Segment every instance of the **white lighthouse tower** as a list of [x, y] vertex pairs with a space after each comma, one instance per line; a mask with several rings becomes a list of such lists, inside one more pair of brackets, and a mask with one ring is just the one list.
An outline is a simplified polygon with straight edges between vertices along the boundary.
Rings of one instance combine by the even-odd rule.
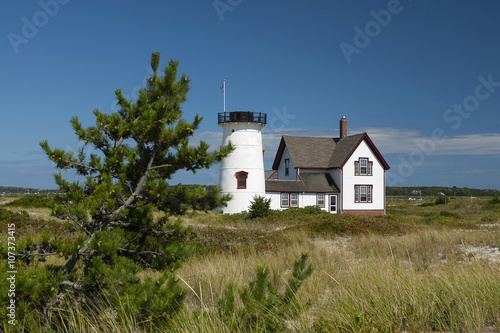
[[223, 127], [223, 135], [222, 144], [226, 145], [229, 141], [235, 146], [235, 150], [224, 159], [220, 166], [219, 184], [222, 190], [222, 194], [232, 194], [232, 200], [228, 201], [228, 206], [223, 208], [223, 213], [237, 213], [248, 209], [250, 202], [254, 196], [265, 196], [265, 180], [261, 128], [266, 125], [266, 114], [246, 111], [234, 111], [230, 112], [219, 113], [218, 118], [218, 124]]

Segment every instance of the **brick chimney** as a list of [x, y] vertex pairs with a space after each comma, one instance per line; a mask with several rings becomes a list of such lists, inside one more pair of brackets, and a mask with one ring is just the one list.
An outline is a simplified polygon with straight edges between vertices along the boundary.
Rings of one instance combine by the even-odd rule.
[[340, 132], [339, 136], [341, 139], [347, 136], [347, 121], [345, 116], [343, 116], [340, 121], [340, 125], [339, 128]]

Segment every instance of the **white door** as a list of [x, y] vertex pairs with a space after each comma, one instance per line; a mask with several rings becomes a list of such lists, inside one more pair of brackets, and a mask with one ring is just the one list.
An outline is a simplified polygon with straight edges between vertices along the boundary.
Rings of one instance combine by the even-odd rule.
[[330, 195], [330, 213], [332, 213], [336, 214], [337, 212], [337, 195]]

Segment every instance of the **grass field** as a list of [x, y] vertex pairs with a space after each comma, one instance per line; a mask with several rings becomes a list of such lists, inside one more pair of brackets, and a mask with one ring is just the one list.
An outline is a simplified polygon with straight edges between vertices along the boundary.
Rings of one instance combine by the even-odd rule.
[[[218, 332], [245, 331], [241, 326], [231, 326], [228, 320], [221, 317], [217, 308], [227, 286], [233, 284], [236, 290], [244, 288], [255, 276], [258, 267], [267, 266], [270, 272], [269, 280], [282, 292], [291, 274], [292, 263], [307, 252], [314, 271], [297, 292], [296, 316], [292, 318], [280, 318], [283, 330], [291, 332], [500, 332], [500, 204], [484, 199], [462, 199], [450, 198], [445, 205], [432, 205], [433, 201], [387, 200], [387, 216], [372, 217], [320, 214], [311, 210], [294, 210], [257, 220], [247, 220], [243, 214], [228, 216], [217, 213], [191, 213], [184, 217], [184, 223], [194, 226], [190, 241], [195, 248], [195, 253], [176, 274], [189, 294], [183, 311], [171, 320], [156, 318], [148, 322], [140, 322], [120, 309], [99, 309], [90, 313], [70, 302], [64, 310], [54, 309], [53, 316], [65, 319], [57, 321], [52, 328], [40, 327], [40, 331], [89, 332], [132, 332], [157, 331], [188, 332]], [[64, 234], [65, 222], [50, 219], [48, 208], [2, 207], [2, 229], [6, 219], [18, 219], [18, 237], [35, 237], [49, 226]], [[237, 297], [235, 306], [241, 310], [243, 303]], [[8, 332], [12, 328], [4, 323], [3, 329]], [[6, 234], [2, 231], [2, 243]], [[239, 320], [235, 312], [233, 320]]]

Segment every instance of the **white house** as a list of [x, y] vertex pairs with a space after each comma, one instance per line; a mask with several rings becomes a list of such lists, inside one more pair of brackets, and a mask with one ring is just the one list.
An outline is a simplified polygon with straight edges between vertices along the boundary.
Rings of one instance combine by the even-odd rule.
[[[366, 132], [347, 136], [347, 121], [344, 116], [340, 121], [340, 138], [286, 136], [282, 137], [271, 171], [266, 172], [264, 176], [263, 158], [260, 153], [262, 146], [255, 146], [249, 150], [244, 137], [246, 132], [253, 142], [262, 142], [260, 130], [265, 124], [265, 115], [257, 113], [258, 117], [241, 117], [242, 112], [231, 112], [227, 119], [224, 113], [223, 123], [219, 114], [219, 124], [224, 127], [223, 145], [230, 140], [235, 144], [236, 148], [221, 166], [220, 185], [224, 193], [231, 193], [233, 198], [224, 212], [231, 213], [247, 210], [254, 195], [259, 195], [271, 198], [271, 209], [285, 209], [292, 207], [318, 206], [327, 212], [372, 215], [383, 215], [385, 211], [385, 172], [390, 168]], [[244, 151], [252, 151], [252, 158], [246, 158]], [[265, 177], [264, 187], [261, 177]], [[227, 127], [231, 131], [226, 134]], [[231, 165], [230, 170], [226, 165]]]

